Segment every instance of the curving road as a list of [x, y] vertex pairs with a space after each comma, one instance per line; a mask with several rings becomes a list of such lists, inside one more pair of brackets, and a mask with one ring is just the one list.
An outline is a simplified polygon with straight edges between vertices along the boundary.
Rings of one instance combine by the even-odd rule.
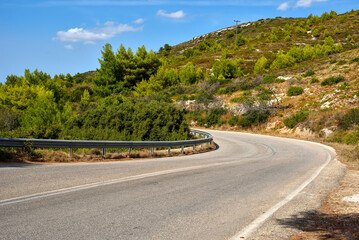
[[334, 164], [335, 152], [321, 145], [295, 140], [231, 132], [210, 131], [219, 147], [216, 151], [189, 156], [119, 162], [66, 164], [35, 164], [31, 165], [11, 164], [0, 164], [0, 239], [239, 239], [278, 239], [287, 238], [296, 230], [279, 226], [276, 220], [314, 207], [318, 207], [323, 196], [337, 184], [343, 172], [342, 168]]

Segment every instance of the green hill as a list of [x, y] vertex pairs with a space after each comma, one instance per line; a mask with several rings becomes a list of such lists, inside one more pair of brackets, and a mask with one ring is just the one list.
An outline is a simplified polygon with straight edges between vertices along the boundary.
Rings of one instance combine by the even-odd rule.
[[[162, 140], [188, 138], [188, 125], [232, 129], [246, 129], [265, 132], [288, 133], [324, 137], [333, 141], [355, 144], [359, 143], [358, 116], [359, 79], [358, 75], [359, 11], [353, 11], [339, 15], [333, 11], [317, 16], [310, 15], [306, 18], [287, 18], [263, 19], [226, 28], [201, 36], [175, 46], [165, 45], [156, 53], [140, 46], [135, 53], [121, 45], [115, 52], [110, 44], [103, 46], [99, 69], [81, 74], [52, 76], [37, 70], [32, 73], [26, 70], [24, 76], [8, 76], [6, 83], [0, 86], [0, 137], [75, 138], [125, 140]], [[94, 134], [87, 134], [90, 128]], [[124, 116], [127, 110], [129, 117]]]

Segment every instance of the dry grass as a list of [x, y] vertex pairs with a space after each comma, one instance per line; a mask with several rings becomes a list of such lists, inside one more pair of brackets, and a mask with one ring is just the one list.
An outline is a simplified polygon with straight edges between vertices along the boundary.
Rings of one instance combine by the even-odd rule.
[[215, 145], [203, 144], [203, 150], [199, 144], [194, 151], [192, 147], [184, 148], [184, 153], [181, 153], [181, 149], [171, 149], [171, 153], [169, 155], [167, 150], [156, 150], [152, 153], [147, 149], [135, 149], [129, 155], [129, 152], [107, 152], [105, 156], [101, 156], [101, 151], [98, 149], [89, 149], [75, 150], [71, 158], [69, 153], [62, 150], [34, 149], [32, 156], [27, 156], [27, 154], [22, 152], [15, 153], [14, 151], [12, 154], [12, 158], [9, 158], [6, 162], [40, 163], [60, 163], [83, 162], [93, 162], [116, 161], [120, 161], [140, 159], [153, 158], [170, 157], [182, 155], [188, 155], [200, 153], [210, 151], [215, 149]]

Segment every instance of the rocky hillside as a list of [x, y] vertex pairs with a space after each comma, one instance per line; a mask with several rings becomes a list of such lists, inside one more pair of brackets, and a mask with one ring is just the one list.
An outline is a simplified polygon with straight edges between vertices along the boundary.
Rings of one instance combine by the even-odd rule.
[[[201, 80], [195, 85], [175, 89], [172, 95], [178, 105], [189, 110], [188, 117], [193, 126], [241, 129], [320, 137], [330, 140], [352, 144], [358, 144], [359, 140], [358, 120], [359, 74], [359, 34], [357, 30], [359, 26], [359, 11], [353, 11], [338, 15], [334, 12], [324, 13], [320, 16], [311, 15], [307, 18], [280, 18], [261, 20], [239, 25], [236, 38], [236, 26], [231, 26], [193, 39], [173, 47], [168, 51], [162, 51], [170, 60], [168, 66], [181, 69], [189, 63], [204, 71], [205, 80]], [[238, 68], [239, 72], [230, 69]]]

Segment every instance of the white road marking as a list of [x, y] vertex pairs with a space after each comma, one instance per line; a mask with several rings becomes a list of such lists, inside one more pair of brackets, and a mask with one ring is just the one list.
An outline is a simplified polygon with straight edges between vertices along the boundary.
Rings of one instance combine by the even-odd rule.
[[[277, 211], [282, 207], [289, 202], [295, 197], [308, 185], [315, 179], [328, 164], [331, 160], [331, 157], [328, 151], [327, 154], [327, 158], [325, 162], [304, 182], [296, 189], [288, 195], [281, 201], [268, 210], [253, 221], [243, 229], [236, 234], [232, 237], [231, 236], [230, 240], [242, 240], [247, 238], [259, 227], [269, 218]], [[331, 149], [330, 148], [324, 145], [321, 145], [329, 149]]]
[[143, 179], [151, 177], [159, 176], [168, 174], [177, 173], [195, 170], [213, 167], [221, 166], [236, 163], [243, 163], [247, 161], [230, 160], [232, 161], [229, 161], [204, 165], [182, 168], [162, 171], [143, 174], [132, 176], [125, 177], [117, 179], [87, 184], [55, 190], [49, 191], [28, 195], [2, 200], [0, 200], [0, 207], [6, 205], [18, 203], [41, 198], [73, 192], [97, 187], [126, 182]]

